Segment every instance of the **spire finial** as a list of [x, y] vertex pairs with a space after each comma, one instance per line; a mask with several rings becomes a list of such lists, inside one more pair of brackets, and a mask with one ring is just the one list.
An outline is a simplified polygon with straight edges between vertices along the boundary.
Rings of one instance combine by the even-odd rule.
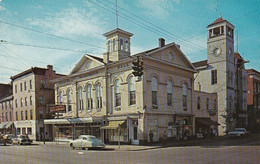
[[220, 11], [220, 18], [222, 18], [222, 13]]

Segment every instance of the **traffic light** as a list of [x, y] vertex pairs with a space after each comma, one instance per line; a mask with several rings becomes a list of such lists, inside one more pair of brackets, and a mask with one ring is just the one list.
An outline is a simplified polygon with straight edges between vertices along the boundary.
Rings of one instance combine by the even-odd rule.
[[132, 68], [133, 70], [133, 75], [135, 76], [139, 76], [140, 78], [143, 74], [143, 62], [139, 60], [139, 59], [138, 57], [137, 61], [132, 62], [133, 66]]

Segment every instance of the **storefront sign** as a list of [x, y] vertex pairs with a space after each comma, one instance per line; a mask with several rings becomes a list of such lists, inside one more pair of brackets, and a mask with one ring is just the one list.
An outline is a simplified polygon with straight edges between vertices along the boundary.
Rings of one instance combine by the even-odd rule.
[[54, 105], [56, 106], [51, 106], [50, 105], [49, 110], [51, 113], [60, 112], [65, 112], [66, 110], [65, 105]]

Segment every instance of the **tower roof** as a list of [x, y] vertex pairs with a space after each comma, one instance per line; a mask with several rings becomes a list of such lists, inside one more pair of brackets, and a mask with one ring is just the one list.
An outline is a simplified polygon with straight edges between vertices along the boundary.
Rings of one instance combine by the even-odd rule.
[[115, 29], [104, 34], [103, 33], [104, 36], [108, 37], [113, 34], [116, 33], [121, 33], [127, 35], [131, 37], [133, 34], [123, 30], [119, 28], [117, 28]]
[[214, 22], [209, 25], [208, 26], [208, 27], [214, 25], [225, 21], [231, 24], [231, 23], [226, 20], [222, 18], [222, 16], [219, 17], [219, 18], [214, 21]]

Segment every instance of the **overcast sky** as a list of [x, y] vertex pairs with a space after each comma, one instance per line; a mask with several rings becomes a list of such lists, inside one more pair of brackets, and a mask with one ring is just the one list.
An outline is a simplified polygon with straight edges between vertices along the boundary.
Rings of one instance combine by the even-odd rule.
[[[100, 56], [106, 51], [104, 33], [116, 28], [116, 0], [40, 0], [0, 0], [0, 41], [0, 79], [0, 83], [6, 83], [10, 82], [10, 77], [32, 67], [45, 67], [49, 64], [53, 65], [55, 70], [59, 73], [68, 74], [85, 53]], [[120, 28], [134, 34], [131, 39], [131, 50], [133, 54], [153, 48], [158, 47], [158, 40], [160, 37], [165, 38], [166, 43], [174, 42], [181, 45], [181, 49], [191, 62], [207, 59], [207, 46], [206, 41], [207, 37], [206, 26], [213, 22], [221, 15], [235, 26], [235, 36], [238, 29], [239, 48], [240, 55], [251, 62], [245, 67], [260, 70], [260, 0], [191, 0], [118, 0], [118, 24]]]

